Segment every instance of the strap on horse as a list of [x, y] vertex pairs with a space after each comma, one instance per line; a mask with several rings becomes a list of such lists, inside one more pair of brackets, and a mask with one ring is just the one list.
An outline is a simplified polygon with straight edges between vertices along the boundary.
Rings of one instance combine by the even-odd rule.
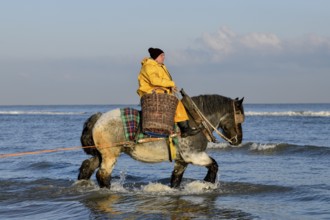
[[182, 96], [182, 100], [181, 101], [185, 107], [187, 111], [192, 118], [195, 122], [198, 128], [200, 126], [203, 133], [210, 143], [211, 142], [216, 142], [216, 138], [213, 136], [212, 132], [207, 124], [207, 122], [202, 118], [205, 118], [202, 114], [201, 112], [190, 97], [187, 95], [183, 89], [181, 89], [180, 92]]

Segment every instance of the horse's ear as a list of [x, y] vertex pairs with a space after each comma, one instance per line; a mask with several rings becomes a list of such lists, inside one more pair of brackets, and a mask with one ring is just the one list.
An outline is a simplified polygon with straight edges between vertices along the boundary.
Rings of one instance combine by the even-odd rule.
[[244, 100], [244, 97], [242, 97], [239, 101], [239, 102], [241, 106]]
[[237, 106], [241, 106], [243, 102], [244, 98], [244, 97], [240, 99], [238, 97], [234, 100], [237, 102]]
[[244, 98], [243, 96], [243, 98], [239, 100], [238, 96], [236, 99], [235, 97], [235, 101], [239, 102], [238, 103], [238, 105], [242, 105]]

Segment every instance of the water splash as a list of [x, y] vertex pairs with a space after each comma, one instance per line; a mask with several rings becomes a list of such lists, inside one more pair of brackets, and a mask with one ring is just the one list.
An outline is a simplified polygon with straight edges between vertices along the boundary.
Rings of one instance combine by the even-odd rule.
[[207, 182], [201, 181], [195, 181], [188, 183], [185, 186], [184, 184], [183, 192], [187, 193], [188, 194], [198, 194], [207, 192], [212, 191], [213, 191], [219, 188], [220, 184], [219, 182], [215, 183], [215, 184]]
[[147, 185], [142, 187], [142, 191], [144, 192], [156, 194], [166, 194], [175, 192], [176, 190], [166, 185], [164, 185], [160, 183], [150, 183]]

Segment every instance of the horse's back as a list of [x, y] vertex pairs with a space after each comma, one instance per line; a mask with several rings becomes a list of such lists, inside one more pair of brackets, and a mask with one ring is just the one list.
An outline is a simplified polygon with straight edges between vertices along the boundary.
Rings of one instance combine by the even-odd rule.
[[95, 125], [103, 123], [107, 121], [112, 120], [115, 118], [120, 118], [121, 114], [120, 113], [120, 109], [118, 108], [116, 109], [114, 109], [107, 112], [103, 113]]
[[119, 139], [114, 137], [124, 137], [123, 132], [123, 124], [121, 118], [121, 112], [119, 108], [103, 113], [101, 116], [95, 124], [93, 130], [93, 136], [94, 140], [99, 140], [105, 138], [112, 141], [122, 141], [122, 138], [118, 138], [121, 140], [117, 140]]

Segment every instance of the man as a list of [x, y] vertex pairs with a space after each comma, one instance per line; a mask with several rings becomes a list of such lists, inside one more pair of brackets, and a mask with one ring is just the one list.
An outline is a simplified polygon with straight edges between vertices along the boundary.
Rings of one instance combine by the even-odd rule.
[[[139, 85], [139, 89], [136, 91], [141, 98], [145, 94], [151, 93], [157, 88], [163, 88], [164, 91], [157, 90], [156, 92], [163, 92], [165, 91], [169, 94], [173, 95], [178, 90], [169, 72], [164, 64], [165, 56], [164, 52], [158, 48], [149, 48], [148, 51], [150, 55], [150, 58], [144, 58], [141, 63], [142, 65], [138, 78]], [[179, 101], [176, 111], [174, 120], [178, 125], [181, 131], [181, 137], [185, 137], [194, 135], [198, 133], [200, 129], [192, 128], [190, 127], [188, 121], [189, 119], [186, 111], [181, 101]]]

